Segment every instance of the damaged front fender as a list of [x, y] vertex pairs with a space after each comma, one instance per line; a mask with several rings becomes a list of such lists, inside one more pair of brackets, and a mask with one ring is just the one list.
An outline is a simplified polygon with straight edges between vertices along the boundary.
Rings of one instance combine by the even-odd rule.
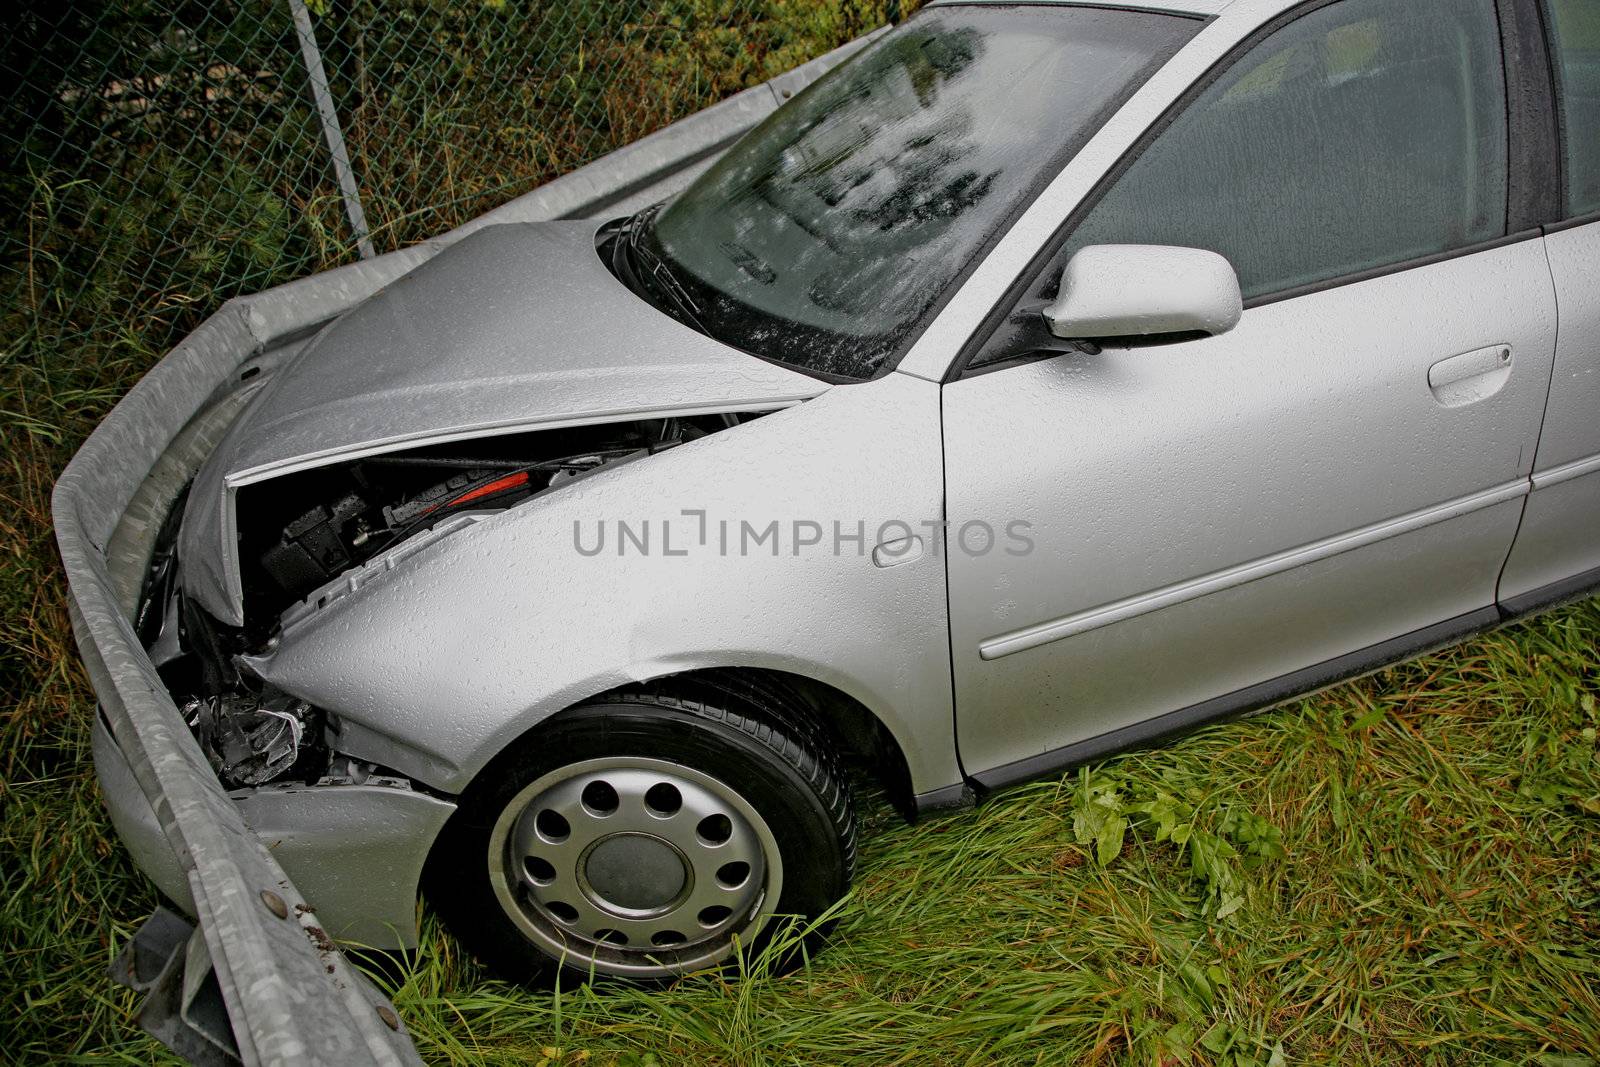
[[[878, 534], [901, 543], [903, 525], [938, 520], [942, 508], [937, 385], [893, 373], [878, 381], [832, 389], [815, 399], [637, 462], [601, 469], [577, 484], [475, 522], [286, 627], [276, 647], [241, 662], [264, 681], [330, 712], [340, 720], [339, 750], [397, 769], [447, 793], [458, 793], [496, 753], [549, 716], [617, 685], [698, 668], [758, 667], [798, 675], [842, 691], [872, 712], [897, 741], [919, 794], [961, 781], [952, 739], [947, 640], [943, 558], [931, 550], [886, 567]], [[611, 537], [596, 551], [595, 531], [604, 528]]]

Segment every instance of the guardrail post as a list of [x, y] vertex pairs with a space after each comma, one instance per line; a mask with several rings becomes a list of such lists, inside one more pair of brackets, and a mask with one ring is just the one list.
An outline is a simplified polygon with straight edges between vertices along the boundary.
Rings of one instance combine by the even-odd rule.
[[338, 117], [329, 88], [320, 50], [317, 44], [309, 13], [304, 0], [288, 0], [315, 102], [346, 210], [361, 258], [371, 259], [375, 254], [357, 184], [353, 173]]

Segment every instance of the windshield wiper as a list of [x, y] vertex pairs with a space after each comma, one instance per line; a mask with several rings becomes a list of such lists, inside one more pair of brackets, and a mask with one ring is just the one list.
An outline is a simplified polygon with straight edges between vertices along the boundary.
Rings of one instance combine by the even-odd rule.
[[[864, 381], [872, 374], [848, 374], [820, 368], [807, 361], [788, 360], [745, 347], [737, 336], [731, 338], [708, 327], [701, 319], [702, 310], [675, 275], [665, 258], [651, 248], [649, 226], [663, 205], [653, 205], [603, 228], [597, 248], [610, 270], [624, 285], [662, 311], [711, 338], [754, 357], [832, 383]], [[738, 302], [729, 298], [736, 314], [755, 315], [755, 308], [738, 311]], [[719, 314], [726, 314], [721, 304], [712, 309]], [[713, 318], [721, 327], [724, 321]], [[766, 264], [757, 259], [760, 268]]]
[[645, 239], [649, 224], [661, 205], [652, 205], [628, 217], [616, 233], [616, 247], [622, 254], [627, 274], [636, 280], [646, 284], [669, 300], [677, 310], [677, 316], [704, 334], [708, 332], [699, 317], [700, 309], [675, 277], [665, 261], [646, 246]]

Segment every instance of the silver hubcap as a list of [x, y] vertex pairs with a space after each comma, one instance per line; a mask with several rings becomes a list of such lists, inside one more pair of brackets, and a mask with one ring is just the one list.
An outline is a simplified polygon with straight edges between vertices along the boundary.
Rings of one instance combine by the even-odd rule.
[[675, 975], [723, 961], [757, 934], [781, 896], [782, 869], [775, 840], [758, 812], [726, 784], [692, 768], [664, 760], [624, 757], [579, 762], [545, 775], [521, 791], [503, 811], [491, 835], [489, 865], [495, 891], [507, 913], [536, 944], [573, 965], [603, 973], [643, 977]]

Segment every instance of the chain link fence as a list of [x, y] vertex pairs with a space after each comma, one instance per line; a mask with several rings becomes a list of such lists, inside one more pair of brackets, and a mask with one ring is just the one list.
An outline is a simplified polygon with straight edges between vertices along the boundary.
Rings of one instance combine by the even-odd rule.
[[[0, 801], [22, 812], [15, 834], [0, 835], [10, 961], [0, 999], [8, 1018], [31, 1006], [37, 1027], [26, 1047], [84, 1050], [102, 1035], [107, 1005], [100, 952], [117, 939], [118, 919], [150, 904], [125, 861], [106, 861], [115, 844], [94, 800], [87, 765], [93, 698], [72, 653], [67, 600], [51, 525], [50, 494], [68, 457], [138, 376], [229, 298], [431, 237], [687, 114], [773, 77], [889, 21], [894, 0], [24, 0], [0, 7], [0, 423], [6, 466], [0, 482], [0, 720]], [[234, 891], [271, 883], [272, 870], [239, 865], [240, 850], [213, 849], [200, 885], [227, 915], [206, 914], [206, 959], [253, 960], [250, 975], [293, 976], [296, 954], [273, 940], [271, 957], [257, 953], [255, 896]], [[254, 993], [244, 1033], [254, 1036], [291, 997]], [[190, 790], [183, 831], [230, 834]], [[73, 500], [92, 511], [96, 486], [79, 486]], [[372, 1005], [329, 1001], [359, 1021]], [[92, 461], [100, 472], [117, 466], [104, 448]], [[300, 984], [287, 992], [311, 999], [320, 986]], [[137, 426], [121, 439], [142, 447]]]
[[[93, 358], [93, 350], [131, 350], [140, 364], [164, 350], [225, 298], [348, 261], [369, 247], [381, 253], [436, 233], [723, 97], [764, 80], [874, 28], [896, 13], [892, 0], [566, 0], [67, 0], [22, 6], [0, 15], [0, 199], [8, 206], [0, 248], [0, 318], [9, 360]], [[341, 190], [336, 151], [342, 138], [350, 173]]]

